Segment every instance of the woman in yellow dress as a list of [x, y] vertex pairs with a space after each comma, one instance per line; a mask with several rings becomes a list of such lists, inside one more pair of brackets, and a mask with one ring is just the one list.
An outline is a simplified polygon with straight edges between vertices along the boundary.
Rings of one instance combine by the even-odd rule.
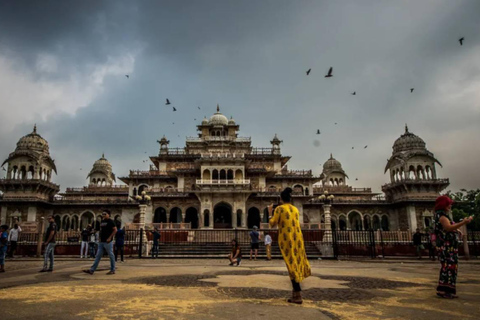
[[291, 303], [302, 304], [301, 289], [300, 282], [311, 275], [311, 269], [307, 257], [304, 245], [303, 237], [299, 220], [299, 212], [297, 208], [291, 204], [291, 195], [293, 190], [287, 187], [281, 194], [281, 204], [275, 210], [272, 218], [273, 204], [268, 207], [270, 228], [278, 225], [278, 241], [281, 252], [287, 267], [293, 288], [292, 294], [292, 298], [286, 300]]

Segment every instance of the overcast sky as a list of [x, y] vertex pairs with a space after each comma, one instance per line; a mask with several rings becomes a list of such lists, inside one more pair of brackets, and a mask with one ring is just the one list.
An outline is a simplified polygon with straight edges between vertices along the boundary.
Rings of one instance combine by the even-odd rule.
[[[317, 175], [331, 153], [340, 161], [354, 187], [371, 187], [377, 191], [390, 177], [383, 173], [394, 142], [403, 132], [406, 122], [411, 131], [425, 140], [427, 147], [444, 165], [437, 170], [439, 177], [449, 177], [452, 190], [480, 187], [478, 168], [480, 161], [480, 1], [445, 0], [379, 1], [287, 1], [277, 0], [225, 1], [2, 1], [0, 6], [0, 157], [3, 162], [14, 149], [19, 138], [32, 131], [33, 124], [37, 123], [39, 133], [49, 141], [51, 156], [56, 160], [58, 174], [53, 180], [63, 188], [87, 185], [86, 174], [104, 151], [118, 177], [127, 175], [129, 169], [147, 169], [147, 155], [157, 155], [159, 147], [156, 141], [165, 134], [171, 141], [170, 147], [184, 147], [185, 137], [197, 135], [196, 126], [204, 116], [212, 116], [218, 102], [222, 112], [240, 123], [240, 136], [251, 136], [254, 147], [268, 147], [275, 132], [283, 140], [282, 153], [292, 156], [289, 169], [312, 169]], [[167, 97], [177, 109], [175, 113], [164, 104]], [[334, 78], [323, 78], [332, 65]], [[457, 40], [466, 38], [462, 47]], [[308, 77], [304, 71], [313, 69]]]

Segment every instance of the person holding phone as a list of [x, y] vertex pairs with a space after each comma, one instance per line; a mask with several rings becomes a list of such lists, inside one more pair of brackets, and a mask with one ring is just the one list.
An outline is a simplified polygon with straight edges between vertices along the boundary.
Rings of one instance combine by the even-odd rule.
[[456, 294], [456, 283], [458, 267], [458, 262], [459, 228], [471, 222], [473, 217], [469, 217], [458, 223], [454, 223], [451, 219], [448, 214], [450, 212], [453, 202], [448, 196], [441, 196], [436, 199], [435, 207], [434, 224], [436, 239], [436, 248], [441, 266], [438, 285], [436, 290], [438, 296], [449, 299], [458, 298]]
[[278, 241], [281, 252], [287, 267], [291, 282], [293, 287], [292, 297], [286, 301], [290, 303], [302, 304], [303, 300], [302, 301], [300, 282], [311, 275], [311, 269], [306, 254], [302, 232], [300, 227], [299, 212], [297, 208], [291, 204], [292, 194], [293, 190], [288, 187], [281, 194], [281, 205], [274, 210], [274, 205], [272, 204], [268, 207], [270, 227], [278, 226]]

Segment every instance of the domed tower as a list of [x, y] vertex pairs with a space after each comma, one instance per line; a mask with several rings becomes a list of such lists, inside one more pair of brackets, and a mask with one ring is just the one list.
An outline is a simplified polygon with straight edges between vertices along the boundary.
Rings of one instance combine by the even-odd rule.
[[280, 145], [283, 141], [279, 139], [276, 133], [275, 133], [274, 137], [270, 142], [272, 146], [272, 150], [273, 154], [277, 154], [280, 155], [281, 153]]
[[220, 112], [220, 108], [217, 103], [216, 112], [208, 120], [206, 117], [202, 120], [201, 125], [197, 125], [197, 129], [200, 133], [199, 136], [202, 140], [209, 141], [232, 140], [236, 138], [239, 130], [239, 126], [233, 118], [229, 119], [224, 115]]
[[328, 185], [333, 186], [346, 185], [346, 179], [348, 176], [343, 169], [341, 163], [333, 157], [332, 153], [329, 159], [324, 163], [323, 167], [323, 171], [320, 177], [324, 186]]
[[6, 179], [0, 182], [0, 188], [4, 193], [4, 199], [10, 198], [26, 198], [46, 200], [51, 200], [55, 194], [59, 191], [59, 186], [55, 184], [51, 183], [52, 172], [56, 172], [56, 166], [53, 159], [50, 156], [48, 142], [37, 133], [37, 129], [35, 125], [32, 133], [23, 137], [17, 142], [17, 146], [14, 152], [10, 153], [8, 158], [3, 162], [1, 166], [8, 164]]
[[[431, 210], [439, 193], [449, 185], [449, 179], [438, 179], [435, 164], [443, 165], [434, 157], [434, 154], [427, 150], [425, 142], [419, 137], [409, 131], [407, 126], [405, 126], [405, 132], [394, 142], [392, 155], [388, 160], [384, 172], [390, 171], [390, 183], [382, 186], [382, 190], [385, 194], [388, 201], [399, 203], [405, 203], [406, 215], [409, 229], [414, 230], [423, 224], [422, 219], [422, 212]], [[400, 218], [404, 215], [400, 212], [399, 216]], [[404, 225], [408, 225], [405, 221]]]
[[112, 171], [112, 167], [110, 163], [104, 156], [102, 153], [102, 157], [95, 162], [92, 169], [86, 178], [90, 179], [89, 185], [94, 186], [112, 186], [116, 180], [115, 175]]

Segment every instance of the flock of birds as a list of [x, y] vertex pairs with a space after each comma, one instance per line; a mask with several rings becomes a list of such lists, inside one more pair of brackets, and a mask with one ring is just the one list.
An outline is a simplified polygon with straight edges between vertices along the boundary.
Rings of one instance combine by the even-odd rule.
[[[330, 67], [327, 73], [324, 77], [329, 78], [333, 77], [333, 67]], [[458, 39], [458, 40], [461, 46], [463, 46], [463, 43], [465, 39], [466, 38], [462, 37]], [[306, 76], [310, 75], [312, 71], [312, 68], [309, 68], [306, 72]], [[168, 105], [173, 105], [172, 104], [168, 98], [166, 98], [166, 102], [165, 105], [170, 106]], [[316, 135], [320, 135], [321, 133], [320, 129], [317, 129]], [[357, 95], [356, 91], [352, 91], [351, 95]], [[178, 110], [173, 106], [172, 107], [173, 112], [175, 112]], [[414, 93], [413, 92], [415, 88], [410, 88], [410, 93]], [[128, 74], [124, 76], [128, 79], [131, 77]], [[365, 145], [363, 149], [367, 149], [368, 145]], [[319, 143], [315, 144], [314, 142], [314, 145], [318, 146], [320, 145]], [[144, 163], [148, 162], [148, 160], [143, 160]], [[200, 110], [201, 110], [200, 106], [196, 107]], [[339, 123], [335, 122], [334, 124], [336, 125]], [[356, 147], [352, 146], [352, 150]], [[358, 181], [358, 177], [354, 180]], [[176, 123], [172, 122], [173, 126]], [[196, 121], [196, 118], [193, 119]], [[177, 136], [180, 137], [180, 135]]]

